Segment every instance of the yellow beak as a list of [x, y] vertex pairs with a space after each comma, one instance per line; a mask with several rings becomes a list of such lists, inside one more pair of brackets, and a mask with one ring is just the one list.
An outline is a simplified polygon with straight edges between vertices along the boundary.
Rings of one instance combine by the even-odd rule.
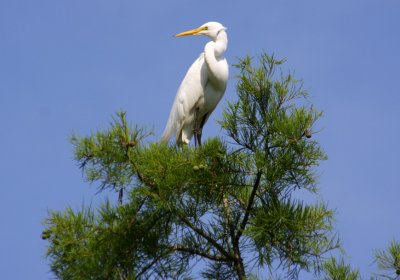
[[182, 32], [175, 35], [175, 37], [187, 36], [192, 35], [199, 35], [200, 32], [207, 29], [206, 27], [200, 27], [198, 28]]

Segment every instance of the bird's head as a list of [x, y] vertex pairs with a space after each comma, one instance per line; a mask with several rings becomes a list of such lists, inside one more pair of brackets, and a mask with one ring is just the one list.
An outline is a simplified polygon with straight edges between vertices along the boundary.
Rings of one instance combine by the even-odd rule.
[[193, 35], [204, 35], [209, 37], [214, 40], [217, 38], [219, 32], [226, 29], [221, 23], [215, 22], [208, 22], [195, 29], [190, 30], [176, 34], [175, 36], [177, 37]]

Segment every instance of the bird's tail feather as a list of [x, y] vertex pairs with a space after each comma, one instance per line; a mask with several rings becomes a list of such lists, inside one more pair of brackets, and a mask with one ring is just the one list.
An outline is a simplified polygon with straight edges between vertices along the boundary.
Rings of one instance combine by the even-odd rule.
[[176, 129], [176, 123], [175, 116], [172, 115], [172, 111], [171, 114], [169, 118], [166, 126], [164, 130], [163, 134], [161, 138], [161, 142], [163, 143], [167, 143], [170, 140], [174, 133]]
[[168, 134], [164, 133], [161, 138], [160, 141], [160, 143], [166, 143], [170, 140], [171, 136], [171, 134]]

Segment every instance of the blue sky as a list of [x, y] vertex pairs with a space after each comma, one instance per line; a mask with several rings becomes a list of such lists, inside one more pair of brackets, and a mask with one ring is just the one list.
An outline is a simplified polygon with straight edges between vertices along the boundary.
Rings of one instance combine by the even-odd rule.
[[[302, 1], [174, 1], [36, 0], [2, 0], [0, 4], [0, 114], [1, 123], [0, 140], [2, 151], [0, 158], [0, 217], [2, 224], [0, 235], [0, 258], [2, 279], [48, 279], [52, 277], [44, 257], [46, 245], [40, 238], [43, 220], [49, 210], [62, 210], [69, 206], [77, 209], [83, 204], [96, 200], [96, 185], [88, 185], [73, 159], [73, 149], [67, 138], [73, 133], [87, 135], [99, 129], [106, 129], [116, 111], [125, 109], [131, 122], [154, 129], [157, 138], [161, 135], [177, 89], [187, 69], [202, 50], [207, 39], [202, 37], [174, 38], [172, 34], [199, 26], [208, 21], [219, 21], [228, 27], [229, 44], [226, 56], [231, 65], [246, 54], [255, 55], [263, 51], [287, 58], [286, 68], [294, 71], [311, 95], [311, 102], [325, 114], [317, 125], [323, 130], [315, 136], [330, 158], [320, 166], [320, 197], [336, 210], [335, 225], [347, 254], [347, 261], [359, 268], [365, 279], [374, 268], [373, 255], [374, 249], [383, 248], [394, 238], [400, 239], [399, 140], [400, 97], [399, 92], [400, 38], [400, 1], [341, 0], [335, 1], [306, 0]], [[221, 131], [216, 123], [226, 102], [235, 98], [235, 69], [231, 68], [231, 76], [225, 97], [205, 127], [205, 137], [219, 135]]]

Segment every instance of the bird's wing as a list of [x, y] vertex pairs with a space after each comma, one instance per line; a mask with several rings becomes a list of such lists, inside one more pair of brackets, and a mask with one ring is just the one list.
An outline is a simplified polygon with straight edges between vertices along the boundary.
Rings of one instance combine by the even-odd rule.
[[168, 141], [176, 132], [176, 137], [178, 138], [184, 124], [191, 121], [194, 121], [194, 114], [193, 110], [200, 99], [204, 96], [204, 92], [207, 82], [207, 69], [204, 60], [204, 52], [199, 57], [191, 66], [185, 76], [179, 88], [174, 101], [167, 124], [162, 137], [162, 141]]

